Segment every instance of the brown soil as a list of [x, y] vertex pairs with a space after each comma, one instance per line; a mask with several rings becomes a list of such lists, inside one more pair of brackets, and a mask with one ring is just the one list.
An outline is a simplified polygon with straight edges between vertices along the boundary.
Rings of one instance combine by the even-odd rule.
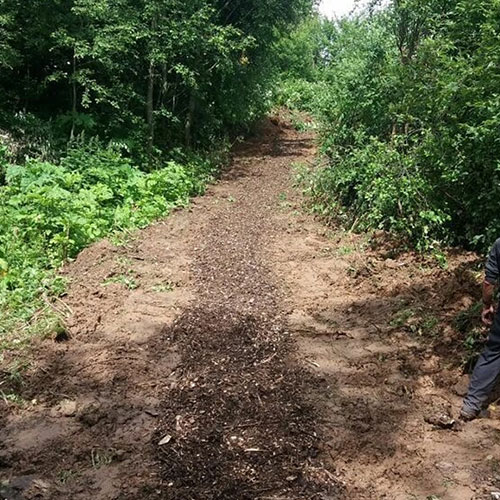
[[[292, 186], [292, 163], [311, 161], [315, 153], [313, 136], [295, 131], [279, 120], [264, 124], [256, 137], [236, 148], [232, 166], [218, 183], [188, 209], [136, 234], [122, 247], [104, 241], [88, 249], [64, 270], [71, 283], [64, 305], [70, 339], [39, 341], [22, 382], [6, 375], [0, 388], [25, 400], [22, 405], [4, 397], [0, 433], [0, 491], [7, 499], [274, 499], [485, 499], [500, 488], [500, 424], [494, 417], [447, 429], [439, 425], [456, 415], [467, 379], [463, 376], [464, 338], [454, 329], [456, 313], [473, 305], [478, 293], [477, 256], [463, 253], [448, 254], [448, 270], [440, 270], [432, 258], [399, 251], [383, 235], [359, 236], [330, 229], [302, 211], [303, 198]], [[15, 354], [5, 353], [5, 367]]]

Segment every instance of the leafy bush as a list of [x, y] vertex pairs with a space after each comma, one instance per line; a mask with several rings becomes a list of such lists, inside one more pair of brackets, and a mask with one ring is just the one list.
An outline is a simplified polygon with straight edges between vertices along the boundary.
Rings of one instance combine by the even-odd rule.
[[166, 215], [174, 207], [187, 204], [190, 196], [201, 192], [205, 184], [214, 174], [214, 164], [193, 157], [190, 164], [184, 165], [172, 161], [156, 171], [146, 174], [111, 147], [105, 148], [93, 144], [71, 149], [58, 165], [31, 159], [24, 165], [11, 165], [6, 167], [6, 185], [0, 188], [0, 226], [2, 233], [0, 241], [0, 309], [3, 319], [0, 324], [7, 330], [20, 316], [26, 321], [38, 306], [37, 297], [56, 283], [53, 272], [65, 259], [73, 257], [88, 244], [113, 232], [134, 227], [143, 227], [156, 218]]
[[[423, 249], [434, 247], [436, 243], [458, 245], [483, 250], [500, 235], [500, 214], [495, 203], [500, 195], [500, 143], [498, 136], [500, 121], [500, 99], [498, 95], [500, 50], [498, 39], [500, 27], [497, 4], [494, 0], [439, 2], [435, 0], [404, 0], [390, 3], [387, 8], [334, 23], [326, 38], [324, 27], [320, 27], [316, 39], [321, 41], [320, 59], [310, 54], [310, 61], [316, 60], [317, 71], [313, 80], [308, 75], [284, 73], [280, 102], [312, 112], [321, 125], [322, 148], [329, 163], [311, 179], [317, 208], [356, 228], [384, 228], [403, 234], [415, 245]], [[300, 28], [296, 36], [301, 40]]]
[[293, 110], [299, 110], [309, 112], [314, 114], [316, 110], [320, 107], [320, 100], [325, 98], [325, 95], [328, 91], [328, 86], [324, 81], [312, 82], [302, 79], [287, 79], [282, 82], [276, 93], [275, 101], [278, 106], [283, 106]]
[[447, 214], [435, 208], [434, 204], [429, 203], [433, 196], [432, 189], [419, 166], [414, 164], [411, 157], [402, 152], [392, 144], [387, 144], [373, 138], [368, 142], [353, 149], [341, 157], [336, 157], [329, 166], [314, 173], [312, 178], [311, 192], [326, 214], [344, 222], [349, 228], [362, 230], [374, 228], [397, 232], [416, 242], [422, 250], [434, 244], [432, 238], [444, 237], [444, 224], [450, 219]]

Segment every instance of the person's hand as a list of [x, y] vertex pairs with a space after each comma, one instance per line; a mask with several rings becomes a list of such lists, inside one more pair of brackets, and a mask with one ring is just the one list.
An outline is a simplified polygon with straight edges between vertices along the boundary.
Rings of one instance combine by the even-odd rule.
[[488, 306], [488, 307], [484, 306], [481, 315], [482, 322], [487, 326], [491, 326], [493, 322], [493, 318], [495, 310], [493, 305]]

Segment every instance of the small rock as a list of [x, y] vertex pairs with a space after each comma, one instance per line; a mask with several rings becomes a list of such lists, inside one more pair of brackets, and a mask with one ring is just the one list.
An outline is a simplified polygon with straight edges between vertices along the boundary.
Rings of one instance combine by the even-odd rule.
[[10, 480], [9, 485], [9, 486], [15, 490], [21, 491], [24, 490], [28, 489], [33, 483], [36, 479], [36, 475], [27, 475], [25, 476], [19, 476], [14, 478]]
[[172, 437], [171, 435], [167, 435], [161, 439], [158, 444], [160, 446], [162, 446], [169, 443], [172, 439]]
[[390, 258], [385, 260], [385, 266], [390, 269], [396, 269], [398, 266], [398, 262]]
[[453, 429], [456, 423], [456, 420], [452, 418], [446, 413], [437, 413], [439, 414], [426, 416], [424, 419], [426, 422], [436, 427], [444, 429]]
[[452, 463], [446, 462], [438, 462], [437, 464], [436, 462], [436, 467], [440, 472], [445, 473], [449, 473], [454, 471], [455, 467]]
[[77, 413], [77, 417], [79, 421], [89, 426], [92, 426], [98, 423], [98, 422], [103, 416], [101, 409], [101, 405], [97, 402], [91, 402], [82, 406]]
[[491, 492], [491, 498], [495, 500], [500, 500], [500, 492]]
[[66, 417], [71, 417], [75, 415], [77, 407], [76, 402], [71, 400], [65, 399], [59, 404], [60, 410], [62, 415]]

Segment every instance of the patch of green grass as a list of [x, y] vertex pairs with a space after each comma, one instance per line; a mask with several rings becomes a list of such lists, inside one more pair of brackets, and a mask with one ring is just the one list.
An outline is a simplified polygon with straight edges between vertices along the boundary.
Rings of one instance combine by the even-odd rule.
[[114, 276], [105, 280], [102, 284], [104, 286], [114, 283], [120, 284], [124, 286], [129, 290], [133, 290], [137, 289], [139, 285], [134, 277], [126, 274], [119, 274], [121, 275]]
[[174, 290], [175, 286], [171, 281], [166, 281], [168, 282], [159, 283], [154, 285], [151, 289], [153, 292], [158, 293], [162, 293], [171, 292]]

